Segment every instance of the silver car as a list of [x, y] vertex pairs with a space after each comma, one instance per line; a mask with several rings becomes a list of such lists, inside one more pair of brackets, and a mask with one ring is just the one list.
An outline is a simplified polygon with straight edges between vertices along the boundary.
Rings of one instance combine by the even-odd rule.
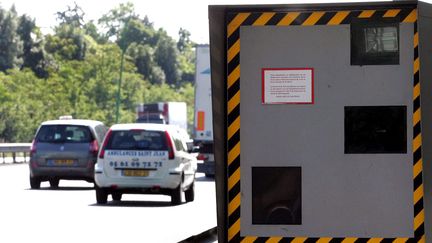
[[55, 120], [43, 122], [38, 129], [34, 138], [31, 149], [29, 166], [30, 170], [30, 185], [32, 189], [39, 189], [42, 181], [49, 181], [51, 188], [57, 188], [61, 179], [94, 181], [94, 165], [97, 160], [97, 155], [102, 141], [108, 129], [101, 121], [72, 119], [65, 120]]

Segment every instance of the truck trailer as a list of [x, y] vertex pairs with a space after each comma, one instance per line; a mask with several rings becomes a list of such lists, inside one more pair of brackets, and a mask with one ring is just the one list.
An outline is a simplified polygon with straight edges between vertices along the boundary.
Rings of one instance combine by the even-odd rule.
[[185, 102], [155, 102], [157, 103], [139, 104], [137, 105], [136, 110], [137, 117], [136, 122], [139, 123], [152, 123], [165, 124], [176, 125], [186, 130], [187, 132], [187, 107]]
[[209, 45], [196, 45], [196, 61], [195, 84], [195, 97], [194, 130], [194, 144], [200, 147], [198, 159], [204, 162], [198, 164], [198, 172], [206, 173], [204, 174], [209, 177], [214, 176], [215, 170], [215, 166], [213, 150], [213, 134], [211, 90], [210, 60]]

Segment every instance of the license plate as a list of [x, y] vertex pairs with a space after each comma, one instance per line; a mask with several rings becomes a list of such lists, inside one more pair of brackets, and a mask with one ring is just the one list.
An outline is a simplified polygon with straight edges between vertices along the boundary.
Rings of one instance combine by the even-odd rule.
[[75, 160], [69, 159], [54, 159], [56, 160], [52, 160], [48, 161], [48, 164], [51, 164], [59, 166], [70, 166], [75, 165]]
[[123, 176], [127, 176], [140, 177], [145, 177], [149, 175], [149, 171], [147, 170], [123, 170]]

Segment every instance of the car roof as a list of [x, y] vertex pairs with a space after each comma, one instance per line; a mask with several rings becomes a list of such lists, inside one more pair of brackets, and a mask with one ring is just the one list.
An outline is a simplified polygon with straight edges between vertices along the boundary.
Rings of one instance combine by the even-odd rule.
[[66, 119], [62, 120], [51, 120], [43, 122], [42, 123], [41, 125], [78, 125], [91, 126], [103, 125], [103, 123], [99, 121], [94, 120], [76, 119]]
[[116, 124], [112, 126], [111, 127], [110, 129], [115, 131], [118, 130], [125, 130], [140, 129], [156, 131], [165, 131], [169, 130], [170, 131], [174, 130], [178, 130], [178, 127], [176, 126], [164, 124], [146, 123], [129, 123], [127, 124]]

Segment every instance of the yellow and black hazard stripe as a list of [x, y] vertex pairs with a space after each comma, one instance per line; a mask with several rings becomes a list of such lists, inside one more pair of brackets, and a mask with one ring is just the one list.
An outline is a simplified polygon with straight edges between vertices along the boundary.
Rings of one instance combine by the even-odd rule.
[[414, 25], [414, 58], [413, 71], [414, 69], [413, 83], [414, 87], [413, 92], [413, 168], [414, 190], [414, 221], [415, 239], [422, 242], [425, 242], [424, 218], [423, 195], [423, 187], [422, 172], [423, 168], [422, 155], [421, 148], [422, 148], [421, 125], [421, 116], [420, 93], [420, 83], [419, 74], [420, 66], [418, 46], [419, 39], [418, 35], [417, 24], [417, 20], [415, 20]]
[[[424, 218], [423, 195], [421, 140], [420, 88], [419, 71], [420, 67], [418, 51], [417, 9], [409, 8], [395, 8], [395, 9], [327, 11], [271, 12], [248, 12], [228, 13], [227, 18], [226, 34], [227, 38], [227, 159], [228, 180], [227, 184], [228, 198], [227, 212], [228, 222], [227, 240], [233, 242], [334, 242], [425, 242], [424, 233]], [[240, 26], [287, 26], [338, 25], [349, 24], [355, 19], [363, 19], [380, 20], [388, 18], [394, 18], [401, 22], [414, 24], [413, 99], [413, 161], [414, 237], [410, 238], [332, 238], [326, 237], [318, 238], [296, 237], [274, 237], [240, 236], [240, 222], [241, 218], [240, 211], [241, 206], [240, 169]]]

